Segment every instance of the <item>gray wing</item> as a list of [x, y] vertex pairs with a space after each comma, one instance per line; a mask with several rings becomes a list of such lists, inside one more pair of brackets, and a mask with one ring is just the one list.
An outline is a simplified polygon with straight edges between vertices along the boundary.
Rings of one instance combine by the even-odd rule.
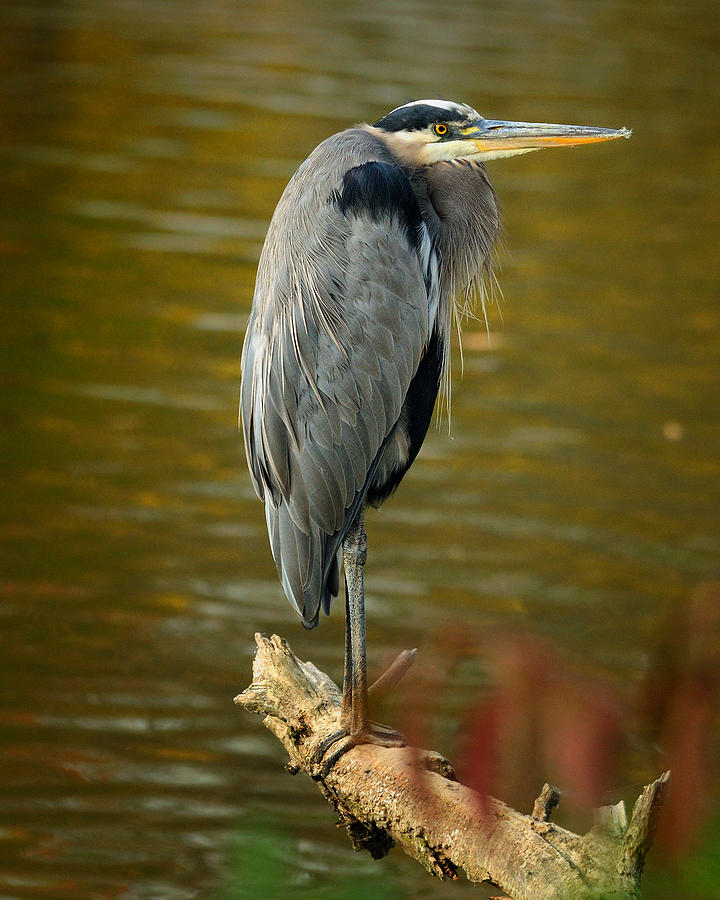
[[339, 570], [338, 553], [344, 535], [366, 493], [383, 448], [399, 418], [404, 399], [429, 337], [428, 296], [421, 259], [428, 239], [412, 189], [402, 171], [388, 160], [383, 146], [364, 131], [351, 130], [326, 141], [298, 170], [277, 207], [261, 257], [251, 317], [244, 346], [241, 409], [247, 455], [255, 489], [265, 504], [271, 548], [285, 592], [308, 628], [317, 624], [321, 602], [328, 612], [330, 596], [338, 593]]

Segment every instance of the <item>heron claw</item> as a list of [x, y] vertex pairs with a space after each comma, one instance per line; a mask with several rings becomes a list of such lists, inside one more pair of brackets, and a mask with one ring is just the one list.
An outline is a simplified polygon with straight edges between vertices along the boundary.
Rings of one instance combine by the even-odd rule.
[[[400, 733], [388, 726], [376, 723], [370, 723], [366, 729], [357, 734], [350, 734], [346, 727], [342, 727], [324, 739], [312, 753], [311, 764], [314, 778], [325, 778], [340, 758], [351, 749], [356, 746], [364, 744], [372, 744], [383, 747], [403, 747], [407, 745], [405, 739]], [[338, 745], [328, 756], [328, 751], [336, 744]]]

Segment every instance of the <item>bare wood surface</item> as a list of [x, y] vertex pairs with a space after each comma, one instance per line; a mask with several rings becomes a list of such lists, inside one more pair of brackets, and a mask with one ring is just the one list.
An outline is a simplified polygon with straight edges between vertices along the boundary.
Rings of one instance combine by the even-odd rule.
[[536, 801], [532, 816], [524, 814], [491, 797], [482, 797], [457, 781], [452, 765], [438, 753], [414, 748], [384, 748], [367, 744], [351, 748], [324, 777], [313, 762], [313, 752], [339, 725], [341, 696], [336, 684], [310, 662], [301, 663], [282, 637], [257, 635], [252, 684], [234, 700], [246, 709], [264, 716], [264, 723], [281, 742], [289, 756], [288, 770], [309, 774], [335, 809], [355, 848], [368, 850], [375, 858], [385, 855], [395, 844], [439, 878], [456, 878], [461, 870], [472, 883], [492, 882], [515, 900], [557, 900], [561, 898], [640, 898], [639, 883], [645, 857], [651, 842], [669, 772], [646, 787], [634, 807], [629, 826], [621, 828], [619, 816], [612, 816], [612, 827], [597, 823], [586, 835], [576, 835], [548, 821], [559, 799], [559, 790], [546, 785]]

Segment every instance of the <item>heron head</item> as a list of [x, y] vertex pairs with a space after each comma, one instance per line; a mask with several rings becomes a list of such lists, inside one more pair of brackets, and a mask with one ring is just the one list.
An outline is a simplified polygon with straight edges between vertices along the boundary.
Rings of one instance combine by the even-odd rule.
[[488, 160], [525, 153], [549, 147], [565, 147], [629, 137], [632, 132], [625, 128], [614, 129], [585, 126], [519, 122], [486, 119], [470, 106], [450, 101], [428, 99], [410, 102], [391, 111], [373, 124], [393, 153], [406, 164], [421, 166], [454, 159]]

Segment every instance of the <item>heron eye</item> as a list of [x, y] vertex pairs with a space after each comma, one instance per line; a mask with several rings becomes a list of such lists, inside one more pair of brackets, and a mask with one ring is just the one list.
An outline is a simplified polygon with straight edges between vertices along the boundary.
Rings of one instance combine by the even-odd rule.
[[447, 134], [449, 128], [444, 124], [441, 123], [433, 125], [433, 129], [434, 133], [439, 136], [443, 136]]

